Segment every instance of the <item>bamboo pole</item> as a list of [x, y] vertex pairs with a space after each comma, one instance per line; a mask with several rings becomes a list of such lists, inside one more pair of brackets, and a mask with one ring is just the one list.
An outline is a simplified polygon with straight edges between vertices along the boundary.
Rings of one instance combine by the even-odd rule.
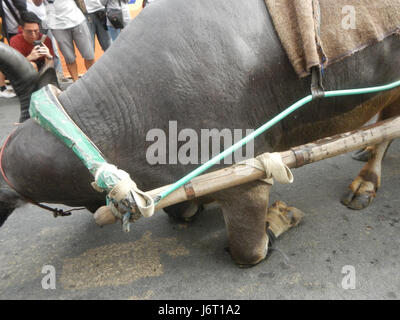
[[[358, 130], [337, 135], [296, 147], [281, 153], [282, 161], [290, 168], [298, 168], [305, 165], [342, 154], [354, 151], [368, 146], [377, 144], [400, 137], [400, 116], [368, 126]], [[189, 197], [184, 187], [179, 188], [159, 202], [156, 206], [156, 210], [181, 202], [209, 194], [218, 191], [260, 179], [266, 178], [264, 172], [246, 165], [239, 165], [235, 165], [199, 176], [191, 180], [190, 186], [191, 192]], [[148, 194], [154, 197], [169, 186], [165, 186], [160, 188], [149, 191]]]
[[[353, 131], [318, 140], [314, 142], [292, 148], [289, 150], [280, 153], [283, 161], [289, 168], [298, 168], [305, 165], [342, 154], [354, 151], [368, 146], [377, 144], [400, 137], [400, 116], [395, 118], [390, 119]], [[199, 176], [191, 180], [191, 182], [173, 192], [156, 204], [156, 210], [175, 204], [209, 194], [256, 180], [265, 178], [264, 172], [247, 165], [239, 164], [235, 165]], [[168, 186], [165, 186], [146, 192], [154, 198], [162, 191], [168, 188]]]

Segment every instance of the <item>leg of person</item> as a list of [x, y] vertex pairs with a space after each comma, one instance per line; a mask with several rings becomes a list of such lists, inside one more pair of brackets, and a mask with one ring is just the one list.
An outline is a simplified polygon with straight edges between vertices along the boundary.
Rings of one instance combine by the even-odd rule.
[[5, 81], [5, 76], [1, 71], [0, 74], [0, 97], [3, 98], [12, 98], [16, 96], [15, 92], [10, 88], [7, 88]]
[[93, 45], [91, 39], [89, 29], [86, 20], [79, 25], [73, 28], [72, 29], [72, 35], [75, 43], [79, 51], [84, 59], [85, 66], [87, 70], [94, 64], [95, 60]]
[[[5, 98], [11, 98], [16, 96], [15, 92], [12, 91], [11, 88], [7, 88], [5, 80], [6, 80], [5, 76], [1, 71], [0, 74], [0, 97]], [[4, 38], [2, 37], [0, 41], [3, 42], [4, 42]]]
[[76, 60], [74, 62], [69, 64], [67, 63], [66, 62], [67, 68], [70, 74], [72, 79], [74, 82], [78, 80], [79, 78], [78, 69], [77, 65]]
[[5, 77], [3, 73], [1, 71], [0, 74], [0, 86], [3, 90], [3, 86], [5, 91], [6, 86], [5, 81]]
[[95, 62], [95, 60], [93, 59], [84, 59], [84, 64], [87, 71]]
[[90, 34], [92, 40], [93, 46], [93, 51], [95, 48], [95, 38], [96, 30], [95, 19], [96, 17], [94, 13], [89, 13], [87, 16], [87, 23]]
[[73, 80], [74, 81], [78, 80], [78, 70], [76, 62], [75, 49], [73, 43], [72, 30], [73, 28], [69, 29], [61, 30], [51, 30], [58, 43], [60, 50], [64, 57], [66, 62], [67, 68]]
[[106, 51], [111, 44], [111, 39], [109, 34], [106, 29], [104, 24], [102, 22], [96, 14], [95, 17], [93, 20], [94, 26], [95, 24], [95, 29], [97, 36], [98, 40], [103, 51]]
[[30, 62], [33, 67], [34, 67], [36, 71], [39, 71], [38, 65], [34, 62], [30, 61], [32, 62]]
[[54, 67], [59, 74], [63, 75], [63, 71], [61, 61], [59, 52], [58, 48], [57, 43], [51, 31], [52, 30], [48, 30], [47, 36], [51, 39], [54, 53]]
[[108, 25], [107, 28], [108, 26], [108, 32], [112, 40], [112, 42], [114, 42], [118, 36], [120, 32], [120, 29], [117, 29], [112, 26]]

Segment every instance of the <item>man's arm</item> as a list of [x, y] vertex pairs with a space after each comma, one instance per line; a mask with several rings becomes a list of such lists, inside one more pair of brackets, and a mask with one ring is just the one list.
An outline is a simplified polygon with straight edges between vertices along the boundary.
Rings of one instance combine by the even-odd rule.
[[39, 46], [35, 46], [32, 50], [30, 54], [27, 56], [25, 57], [29, 60], [27, 61], [33, 62], [37, 60], [43, 56], [42, 52], [41, 51]]
[[51, 64], [49, 65], [54, 66], [53, 55], [52, 51], [43, 43], [43, 44], [40, 48], [40, 52], [45, 59], [45, 63], [47, 64]]

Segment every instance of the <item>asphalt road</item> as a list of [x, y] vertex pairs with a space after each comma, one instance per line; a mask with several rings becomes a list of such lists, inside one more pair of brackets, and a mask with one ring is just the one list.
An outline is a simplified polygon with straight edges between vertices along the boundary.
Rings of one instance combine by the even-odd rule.
[[[294, 183], [288, 186], [274, 185], [270, 201], [281, 199], [305, 212], [304, 222], [277, 240], [279, 250], [273, 251], [267, 260], [250, 269], [239, 269], [224, 249], [228, 244], [221, 212], [217, 207], [208, 208], [193, 223], [183, 224], [172, 222], [163, 212], [159, 212], [149, 219], [140, 219], [128, 234], [123, 233], [119, 224], [101, 228], [97, 227], [88, 211], [75, 212], [71, 217], [55, 219], [45, 211], [31, 205], [27, 205], [15, 211], [0, 230], [0, 299], [400, 299], [400, 197], [400, 141], [396, 141], [392, 146], [384, 161], [383, 172], [383, 184], [374, 203], [364, 211], [351, 211], [340, 204], [339, 199], [362, 166], [347, 154], [294, 170]], [[17, 99], [0, 99], [0, 142], [10, 132], [19, 115]], [[55, 276], [55, 289], [43, 289], [42, 282], [49, 284], [45, 266], [54, 266]], [[343, 289], [343, 283], [353, 288]]]

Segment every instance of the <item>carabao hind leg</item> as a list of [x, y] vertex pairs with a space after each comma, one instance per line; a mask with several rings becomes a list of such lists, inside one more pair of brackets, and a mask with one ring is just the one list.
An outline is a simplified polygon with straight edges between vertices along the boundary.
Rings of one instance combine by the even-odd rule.
[[[241, 267], [248, 267], [256, 264], [266, 258], [270, 241], [266, 231], [268, 218], [267, 210], [269, 199], [269, 191], [271, 186], [261, 181], [255, 181], [250, 183], [219, 192], [215, 194], [215, 198], [221, 206], [225, 222], [229, 244], [229, 252], [236, 263]], [[298, 224], [301, 218], [297, 211], [293, 215], [284, 210], [280, 211], [276, 211], [271, 215], [275, 217], [271, 220], [277, 221], [273, 232], [277, 232], [274, 237], [278, 237], [285, 231]], [[281, 219], [277, 215], [285, 215], [285, 218]]]
[[[368, 153], [368, 161], [362, 169], [356, 179], [351, 183], [347, 192], [340, 201], [349, 208], [357, 210], [363, 209], [369, 206], [376, 196], [377, 191], [381, 185], [381, 181], [382, 161], [392, 141], [388, 141], [377, 145], [369, 146], [366, 150]], [[400, 102], [398, 99], [396, 103], [392, 104], [381, 111], [378, 121], [383, 120], [400, 115]]]
[[176, 221], [181, 222], [190, 222], [194, 220], [200, 212], [204, 209], [201, 203], [197, 201], [185, 201], [187, 202], [180, 203], [167, 207], [163, 209], [168, 215], [170, 218]]

